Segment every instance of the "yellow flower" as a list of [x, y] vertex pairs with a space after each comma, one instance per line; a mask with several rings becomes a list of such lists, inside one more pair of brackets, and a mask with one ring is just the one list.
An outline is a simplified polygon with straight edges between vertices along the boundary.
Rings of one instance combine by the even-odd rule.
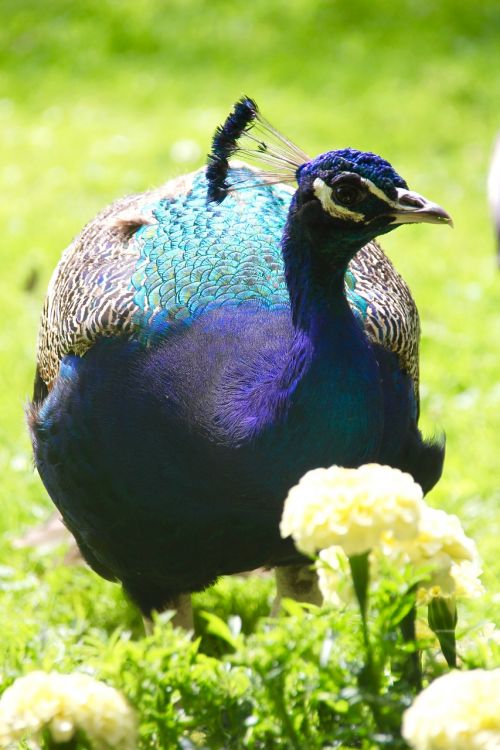
[[136, 717], [130, 706], [118, 691], [86, 675], [77, 673], [66, 675], [36, 671], [16, 680], [4, 693], [0, 700], [0, 747], [8, 747], [13, 743], [29, 736], [37, 736], [45, 729], [49, 730], [54, 741], [60, 743], [68, 741], [81, 729], [98, 749], [135, 750], [137, 733]]
[[316, 562], [316, 569], [318, 577], [318, 583], [324, 602], [332, 605], [339, 606], [355, 602], [355, 595], [351, 577], [348, 559], [340, 546], [332, 546], [321, 551]]
[[450, 597], [475, 598], [485, 591], [479, 579], [481, 573], [476, 546], [473, 540], [466, 536], [457, 516], [449, 514], [442, 510], [432, 508], [424, 503], [418, 526], [418, 534], [410, 541], [402, 542], [394, 537], [390, 531], [383, 535], [381, 548], [384, 554], [400, 562], [410, 563], [416, 566], [431, 566], [431, 571], [427, 580], [422, 585], [418, 592], [418, 603], [427, 603], [434, 597]]
[[458, 564], [453, 562], [450, 572], [455, 584], [454, 595], [457, 598], [477, 598], [483, 594], [485, 590], [483, 585], [479, 578], [483, 572], [477, 560], [471, 561], [463, 561]]
[[402, 735], [414, 750], [500, 750], [500, 669], [488, 671], [479, 669], [466, 672], [451, 672], [437, 679], [416, 698], [412, 706], [403, 714]]
[[286, 500], [280, 528], [282, 537], [292, 536], [298, 548], [305, 553], [310, 555], [321, 549], [339, 544], [348, 556], [365, 553], [379, 543], [382, 534], [390, 529], [395, 539], [404, 540], [410, 539], [417, 534], [418, 522], [423, 504], [421, 487], [409, 475], [393, 468], [376, 464], [368, 464], [356, 469], [348, 469], [336, 466], [325, 469], [315, 469], [305, 474], [296, 486], [291, 489]]

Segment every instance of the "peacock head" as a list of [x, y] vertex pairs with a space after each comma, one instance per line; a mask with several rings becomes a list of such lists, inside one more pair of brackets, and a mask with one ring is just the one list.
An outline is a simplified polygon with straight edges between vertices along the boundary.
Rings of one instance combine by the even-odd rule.
[[208, 200], [223, 201], [228, 192], [246, 187], [245, 181], [228, 184], [229, 157], [236, 155], [249, 156], [273, 170], [260, 173], [265, 182], [296, 182], [298, 186], [290, 207], [289, 221], [297, 227], [314, 235], [316, 251], [331, 249], [333, 239], [340, 265], [345, 264], [353, 254], [369, 241], [403, 224], [422, 222], [452, 225], [452, 219], [442, 207], [409, 190], [406, 183], [386, 160], [370, 152], [363, 152], [350, 148], [328, 152], [311, 159], [299, 148], [270, 125], [261, 115], [255, 102], [244, 96], [235, 106], [223, 125], [216, 130], [207, 169]]
[[451, 218], [443, 208], [415, 192], [409, 190], [406, 182], [387, 161], [372, 153], [348, 148], [325, 153], [299, 166], [296, 171], [298, 187], [295, 198], [295, 210], [302, 220], [317, 227], [322, 232], [334, 231], [337, 238], [360, 246], [380, 235], [386, 233], [403, 224], [423, 222], [441, 224], [452, 224]]

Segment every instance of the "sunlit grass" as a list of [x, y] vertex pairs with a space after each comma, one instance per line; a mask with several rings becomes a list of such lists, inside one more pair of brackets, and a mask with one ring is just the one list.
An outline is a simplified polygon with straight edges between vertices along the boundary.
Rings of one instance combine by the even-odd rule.
[[[31, 552], [12, 550], [11, 539], [49, 513], [50, 503], [32, 468], [22, 409], [31, 389], [38, 318], [48, 278], [64, 246], [100, 208], [115, 197], [145, 189], [202, 164], [214, 128], [242, 92], [254, 96], [269, 119], [311, 154], [346, 144], [375, 151], [390, 159], [414, 189], [445, 206], [455, 218], [455, 231], [437, 227], [409, 227], [385, 239], [383, 244], [413, 289], [422, 317], [422, 423], [428, 432], [444, 430], [448, 438], [445, 474], [429, 501], [459, 515], [468, 534], [474, 537], [483, 556], [488, 596], [468, 607], [463, 617], [472, 623], [498, 618], [500, 563], [496, 545], [499, 532], [500, 290], [484, 188], [491, 143], [499, 123], [500, 79], [494, 74], [500, 59], [500, 6], [493, 0], [470, 4], [415, 2], [351, 2], [257, 1], [241, 6], [219, 0], [156, 2], [25, 2], [4, 1], [0, 34], [0, 223], [2, 227], [0, 290], [0, 412], [0, 552], [1, 629], [10, 677], [44, 661], [39, 640], [46, 631], [51, 650], [86, 637], [93, 628], [106, 635], [121, 625], [139, 637], [142, 625], [115, 585], [101, 581], [88, 570], [64, 567], [60, 550], [38, 558]], [[245, 601], [232, 597], [250, 630], [268, 605], [273, 583], [266, 579], [245, 585]], [[226, 619], [228, 590], [223, 583], [218, 592], [201, 595], [201, 606], [219, 608]], [[55, 662], [65, 667], [72, 661], [66, 656]], [[175, 144], [191, 142], [184, 151]]]

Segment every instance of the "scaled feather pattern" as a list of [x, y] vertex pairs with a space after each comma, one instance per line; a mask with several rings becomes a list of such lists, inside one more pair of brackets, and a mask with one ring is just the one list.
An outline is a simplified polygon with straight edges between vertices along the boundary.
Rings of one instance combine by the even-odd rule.
[[[53, 276], [42, 317], [37, 359], [42, 381], [50, 384], [58, 373], [61, 357], [70, 352], [83, 354], [98, 337], [119, 334], [148, 339], [171, 322], [196, 315], [212, 302], [231, 301], [233, 290], [240, 300], [254, 299], [270, 307], [289, 306], [289, 297], [284, 275], [280, 241], [293, 191], [285, 185], [264, 185], [249, 165], [239, 165], [230, 170], [230, 182], [245, 179], [246, 189], [228, 195], [222, 204], [206, 203], [207, 181], [204, 169], [169, 182], [160, 189], [122, 200], [112, 205], [87, 226], [65, 253]], [[400, 358], [402, 367], [410, 373], [418, 393], [420, 323], [417, 309], [409, 288], [377, 243], [371, 241], [350, 262], [345, 280], [346, 294], [353, 311], [362, 322], [369, 338], [396, 353]], [[135, 217], [140, 226], [129, 240], [122, 237], [123, 224]]]
[[202, 589], [220, 576], [257, 567], [296, 564], [304, 560], [291, 539], [280, 538], [279, 523], [286, 494], [307, 470], [336, 463], [350, 468], [377, 461], [408, 471], [426, 492], [440, 478], [443, 447], [423, 440], [418, 428], [418, 316], [411, 294], [374, 239], [408, 221], [450, 222], [442, 208], [407, 190], [406, 184], [382, 158], [349, 149], [309, 160], [294, 146], [298, 161], [295, 191], [242, 164], [198, 171], [150, 192], [117, 201], [91, 222], [65, 252], [50, 282], [41, 322], [33, 403], [28, 412], [36, 465], [46, 488], [89, 564], [102, 576], [120, 581], [145, 614], [170, 605], [181, 594]]

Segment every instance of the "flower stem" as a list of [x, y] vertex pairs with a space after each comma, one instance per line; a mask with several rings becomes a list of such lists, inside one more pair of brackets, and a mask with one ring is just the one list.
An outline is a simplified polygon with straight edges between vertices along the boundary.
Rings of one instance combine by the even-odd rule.
[[349, 561], [354, 589], [360, 610], [362, 622], [362, 630], [367, 662], [367, 667], [372, 661], [372, 653], [367, 621], [368, 588], [369, 580], [369, 563], [368, 552], [361, 555], [354, 555], [349, 557]]
[[368, 584], [369, 584], [369, 553], [365, 553], [360, 555], [353, 555], [349, 557], [349, 561], [353, 582], [354, 588], [360, 609], [363, 621], [366, 620]]
[[[422, 678], [420, 658], [420, 652], [416, 649], [414, 652], [409, 654], [404, 665], [404, 673], [409, 682], [415, 689], [418, 693], [422, 688]], [[403, 638], [406, 642], [416, 642], [416, 604], [410, 610], [400, 622], [400, 627]]]
[[377, 665], [374, 659], [369, 633], [367, 618], [369, 573], [369, 552], [363, 554], [350, 556], [349, 561], [354, 588], [361, 615], [363, 640], [365, 649], [365, 665], [358, 678], [358, 683], [363, 692], [372, 712], [376, 724], [380, 732], [385, 732], [387, 728], [378, 703], [380, 682], [380, 678]]

